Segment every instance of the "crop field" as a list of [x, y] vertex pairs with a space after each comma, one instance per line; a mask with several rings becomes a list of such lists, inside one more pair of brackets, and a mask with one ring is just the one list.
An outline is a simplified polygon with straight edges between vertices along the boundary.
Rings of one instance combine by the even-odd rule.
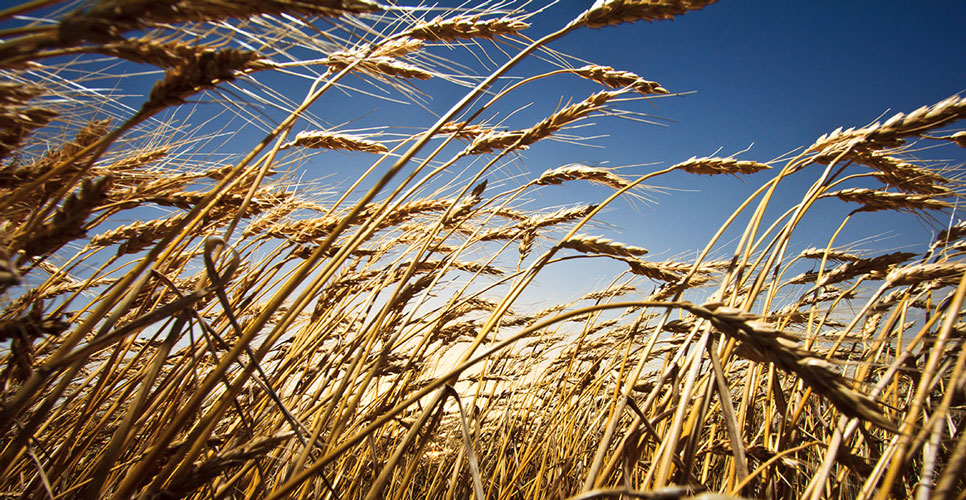
[[[678, 126], [666, 116], [692, 93], [632, 71], [584, 60], [557, 49], [573, 36], [606, 44], [612, 33], [682, 28], [686, 19], [723, 6], [712, 0], [588, 0], [558, 25], [544, 25], [565, 2], [469, 1], [441, 7], [415, 0], [33, 0], [0, 8], [0, 499], [572, 499], [966, 499], [966, 222], [962, 218], [966, 101], [960, 94], [848, 123], [830, 122], [822, 135], [799, 137], [795, 149], [776, 158], [756, 158], [756, 150], [655, 158], [642, 146], [630, 166], [577, 159], [617, 152], [607, 139]], [[910, 235], [855, 241], [854, 229], [881, 223], [912, 228]], [[657, 230], [622, 230], [618, 225], [644, 219]], [[674, 247], [684, 236], [701, 239], [692, 249]]]

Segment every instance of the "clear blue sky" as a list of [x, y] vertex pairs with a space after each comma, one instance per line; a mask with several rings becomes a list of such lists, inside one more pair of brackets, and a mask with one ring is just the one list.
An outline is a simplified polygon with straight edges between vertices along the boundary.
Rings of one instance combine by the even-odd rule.
[[[724, 0], [669, 22], [627, 24], [600, 29], [583, 29], [552, 44], [552, 48], [589, 61], [635, 72], [677, 92], [695, 92], [685, 96], [654, 101], [654, 106], [631, 107], [672, 121], [664, 127], [640, 125], [613, 119], [597, 119], [598, 127], [612, 137], [590, 141], [607, 149], [548, 147], [523, 153], [531, 170], [571, 161], [608, 162], [612, 165], [657, 162], [667, 165], [695, 156], [733, 154], [755, 144], [739, 158], [766, 161], [811, 142], [820, 135], [841, 126], [861, 126], [880, 116], [932, 104], [966, 89], [966, 3], [959, 1], [912, 2], [892, 1], [870, 2]], [[678, 251], [704, 243], [720, 219], [749, 191], [771, 175], [765, 172], [742, 182], [733, 178], [699, 178], [687, 175], [668, 177], [655, 183], [685, 189], [700, 189], [699, 193], [677, 193], [657, 198], [658, 206], [641, 209], [643, 219], [669, 219], [681, 224], [652, 243], [648, 237], [633, 242], [657, 251]], [[890, 217], [866, 213], [853, 239], [895, 228], [913, 234], [894, 246], [929, 236], [929, 229], [912, 216]], [[532, 19], [534, 36], [554, 29], [586, 7], [590, 1], [565, 0]], [[628, 229], [663, 229], [636, 218], [613, 214], [607, 219]], [[921, 153], [922, 157], [963, 162], [962, 149], [948, 147]], [[559, 96], [544, 88], [536, 94], [534, 107], [551, 110]], [[707, 225], [696, 224], [694, 210], [713, 209]], [[566, 94], [569, 82], [558, 79], [563, 94], [579, 99], [586, 93]], [[692, 228], [690, 237], [672, 236], [683, 227]], [[829, 201], [834, 218], [842, 208]]]
[[[696, 155], [729, 155], [754, 146], [738, 158], [768, 161], [806, 144], [839, 126], [861, 126], [879, 117], [932, 104], [966, 89], [966, 3], [959, 1], [797, 1], [725, 0], [668, 22], [626, 24], [602, 29], [583, 29], [551, 44], [551, 48], [588, 61], [638, 73], [676, 92], [694, 92], [685, 96], [628, 105], [625, 109], [650, 113], [669, 121], [662, 128], [604, 118], [594, 120], [598, 127], [575, 133], [610, 135], [588, 141], [603, 148], [577, 147], [556, 143], [540, 144], [523, 153], [523, 164], [534, 176], [543, 170], [576, 161], [615, 166], [656, 162], [666, 166]], [[750, 192], [773, 174], [763, 173], [745, 180], [675, 175], [656, 180], [655, 184], [689, 191], [654, 196], [657, 205], [635, 206], [620, 203], [601, 219], [620, 228], [607, 234], [666, 257], [700, 249], [729, 212]], [[876, 242], [861, 242], [858, 249], [892, 249], [929, 241], [934, 229], [910, 214], [858, 214], [838, 241], [846, 244], [881, 235]], [[518, 104], [533, 100], [532, 106], [506, 123], [511, 128], [524, 126], [554, 110], [561, 99], [581, 99], [594, 89], [567, 76], [521, 93]], [[850, 208], [826, 199], [804, 227], [796, 251], [812, 244], [822, 245]], [[593, 2], [586, 0], [563, 0], [532, 19], [528, 35], [534, 38], [558, 28]], [[581, 193], [554, 187], [545, 189], [534, 205], [596, 200], [605, 195], [607, 190], [583, 189]], [[955, 146], [919, 153], [920, 157], [961, 165], [966, 156]], [[813, 175], [805, 173], [785, 191], [789, 203], [798, 200]], [[655, 167], [639, 167], [621, 171], [627, 175], [646, 172]], [[528, 66], [516, 73], [528, 75]]]

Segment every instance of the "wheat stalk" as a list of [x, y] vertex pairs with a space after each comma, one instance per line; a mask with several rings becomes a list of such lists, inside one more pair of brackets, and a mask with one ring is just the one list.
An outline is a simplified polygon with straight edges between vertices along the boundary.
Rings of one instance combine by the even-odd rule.
[[[706, 175], [758, 172], [770, 165], [727, 158], [695, 158], [631, 181], [611, 170], [572, 163], [523, 180], [500, 178], [501, 161], [466, 158], [467, 153], [522, 149], [598, 112], [630, 90], [647, 96], [667, 91], [635, 74], [589, 63], [579, 68], [545, 45], [579, 26], [670, 18], [710, 2], [599, 0], [577, 21], [531, 44], [521, 31], [530, 17], [506, 2], [491, 2], [427, 21], [417, 17], [433, 7], [388, 6], [380, 15], [313, 20], [313, 15], [372, 12], [381, 6], [365, 1], [93, 0], [58, 22], [59, 4], [40, 0], [1, 10], [0, 65], [21, 64], [0, 86], [0, 132], [9, 155], [0, 168], [0, 198], [11, 197], [0, 221], [0, 290], [9, 300], [0, 315], [0, 437], [0, 489], [12, 495], [93, 498], [329, 496], [333, 498], [606, 497], [678, 497], [696, 493], [668, 483], [699, 485], [732, 497], [870, 496], [899, 443], [912, 439], [889, 482], [902, 497], [910, 484], [925, 491], [959, 459], [947, 453], [960, 429], [941, 424], [958, 416], [954, 390], [965, 378], [960, 305], [947, 288], [962, 275], [963, 223], [953, 221], [923, 257], [904, 252], [864, 259], [835, 247], [839, 232], [783, 263], [799, 237], [819, 193], [838, 181], [873, 177], [923, 199], [950, 202], [962, 187], [953, 170], [914, 160], [895, 145], [958, 119], [955, 102], [841, 134], [792, 160], [744, 201], [692, 262], [646, 262], [643, 249], [578, 232], [611, 202], [652, 177], [677, 170]], [[384, 123], [402, 153], [369, 137], [328, 131], [329, 123], [345, 123], [334, 107], [308, 106], [330, 89], [381, 100], [394, 91], [427, 108], [450, 95], [416, 82], [387, 81], [423, 61], [445, 68], [438, 83], [483, 82], [421, 133]], [[530, 128], [501, 132], [485, 127], [508, 92], [570, 72], [614, 91], [566, 106]], [[134, 120], [114, 129], [102, 116], [124, 117], [113, 97], [77, 89], [133, 67], [130, 60], [168, 68], [163, 87]], [[334, 159], [291, 150], [320, 147], [378, 153], [365, 175], [333, 198], [300, 177], [304, 161]], [[149, 121], [150, 115], [256, 68], [313, 79], [305, 101], [256, 75], [218, 100]], [[577, 283], [549, 291], [536, 279], [599, 254], [627, 263], [603, 289], [589, 293]], [[575, 180], [593, 181], [615, 191], [601, 204], [537, 210], [543, 187]], [[556, 70], [531, 76], [515, 74], [489, 101], [476, 101], [515, 64], [539, 48]], [[800, 202], [787, 198], [786, 174], [834, 160]], [[277, 111], [290, 113], [235, 164], [229, 147], [251, 127], [274, 126]], [[791, 279], [815, 287], [784, 287], [783, 270], [810, 265], [799, 258], [835, 264]], [[370, 80], [376, 91], [351, 88], [334, 72], [351, 66]], [[469, 74], [467, 60], [489, 67], [505, 54], [510, 61], [498, 70]], [[891, 422], [899, 418], [933, 432], [896, 434]], [[910, 194], [866, 195], [907, 210]], [[704, 307], [679, 301], [715, 282]], [[259, 213], [251, 224], [213, 235], [226, 221]], [[449, 399], [457, 389], [474, 397], [457, 416]], [[160, 220], [140, 219], [149, 204], [171, 207]], [[529, 258], [539, 238], [559, 241], [538, 258]], [[239, 48], [253, 48], [287, 62], [273, 64]], [[469, 57], [448, 62], [437, 53], [469, 50]], [[802, 341], [779, 328], [805, 323]], [[446, 136], [431, 153], [419, 153], [434, 136]], [[331, 57], [332, 66], [319, 73], [311, 66]], [[641, 291], [647, 301], [616, 302]], [[552, 235], [566, 224], [577, 224], [565, 237]], [[50, 272], [39, 286], [29, 272]], [[855, 299], [878, 289], [862, 308]], [[299, 119], [307, 132], [288, 134]], [[17, 113], [51, 112], [37, 120]], [[230, 114], [207, 111], [226, 103]], [[945, 476], [947, 491], [961, 480]], [[76, 83], [65, 80], [90, 68]]]

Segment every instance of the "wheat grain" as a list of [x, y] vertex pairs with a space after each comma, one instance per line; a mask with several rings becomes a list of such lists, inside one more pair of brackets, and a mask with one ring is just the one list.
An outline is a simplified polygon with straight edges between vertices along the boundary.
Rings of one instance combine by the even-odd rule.
[[536, 185], [543, 185], [560, 184], [567, 181], [574, 180], [587, 180], [605, 185], [616, 190], [622, 189], [630, 185], [629, 181], [609, 171], [604, 169], [577, 164], [572, 164], [545, 171], [533, 183]]
[[448, 122], [442, 126], [437, 130], [436, 135], [455, 135], [456, 138], [471, 141], [481, 135], [493, 132], [492, 130], [476, 124], [469, 124], [465, 122]]
[[[23, 140], [32, 132], [44, 126], [57, 116], [56, 112], [43, 107], [34, 107], [22, 109], [12, 109], [5, 105], [0, 111], [0, 158], [6, 158], [11, 152], [16, 150]], [[10, 166], [5, 166], [3, 170], [8, 170]]]
[[899, 113], [887, 120], [880, 126], [869, 127], [869, 131], [866, 138], [866, 142], [887, 144], [908, 136], [918, 135], [960, 119], [966, 114], [966, 99], [956, 96], [952, 96], [931, 106], [923, 106], [914, 111], [907, 114]]
[[[952, 191], [946, 186], [952, 184], [950, 180], [930, 170], [906, 162], [901, 159], [884, 152], [860, 148], [854, 148], [842, 157], [868, 166], [879, 171], [872, 175], [887, 185], [895, 187], [906, 192], [926, 194], [951, 195]], [[839, 151], [813, 157], [813, 162], [826, 164], [840, 156]]]
[[341, 71], [358, 61], [355, 69], [371, 76], [380, 77], [398, 77], [408, 79], [428, 80], [433, 77], [432, 73], [412, 65], [387, 56], [367, 56], [353, 52], [340, 52], [329, 55], [323, 62], [333, 70]]
[[44, 93], [45, 91], [43, 86], [24, 82], [0, 81], [0, 108], [5, 108], [13, 106], [21, 106], [25, 104], [30, 100]]
[[833, 155], [848, 148], [865, 149], [881, 149], [902, 146], [905, 137], [920, 135], [931, 130], [947, 125], [962, 118], [966, 113], [966, 100], [957, 96], [952, 96], [931, 106], [924, 106], [908, 114], [898, 113], [881, 124], [877, 122], [862, 128], [837, 129], [821, 136], [809, 147], [808, 151], [821, 152], [824, 156]]
[[875, 401], [864, 394], [853, 390], [841, 375], [835, 372], [832, 365], [824, 359], [799, 347], [799, 339], [779, 330], [749, 313], [715, 303], [686, 308], [692, 313], [709, 321], [725, 334], [740, 341], [744, 347], [737, 352], [753, 361], [774, 363], [779, 369], [796, 374], [816, 392], [828, 398], [839, 411], [848, 416], [860, 418], [890, 431], [895, 431], [896, 427], [881, 411]]
[[957, 241], [965, 236], [966, 236], [966, 219], [956, 224], [949, 227], [949, 228], [942, 231], [937, 235], [934, 241], [934, 245], [939, 244], [945, 245]]
[[599, 301], [626, 294], [636, 292], [636, 288], [630, 285], [621, 285], [619, 286], [615, 286], [599, 291], [586, 294], [580, 299], [583, 300]]
[[484, 232], [478, 237], [478, 241], [490, 241], [515, 238], [525, 233], [525, 232], [581, 219], [591, 212], [596, 209], [596, 205], [587, 205], [578, 207], [560, 209], [549, 214], [533, 216], [515, 225], [508, 227], [491, 229]]
[[197, 45], [176, 41], [162, 41], [149, 36], [134, 39], [125, 39], [96, 47], [95, 50], [103, 54], [139, 63], [148, 64], [164, 68], [173, 68], [178, 66], [188, 59], [199, 59], [202, 54], [216, 52], [217, 48], [201, 45]]
[[164, 79], [156, 83], [150, 92], [149, 98], [142, 106], [140, 111], [142, 115], [154, 113], [169, 106], [180, 104], [191, 95], [213, 87], [221, 82], [233, 80], [240, 71], [263, 69], [268, 67], [257, 53], [235, 49], [224, 49], [214, 52], [204, 52], [187, 58], [179, 65], [166, 71]]
[[913, 195], [905, 193], [895, 193], [862, 188], [850, 188], [825, 194], [820, 197], [836, 197], [843, 201], [863, 204], [861, 211], [896, 210], [907, 210], [911, 211], [922, 210], [933, 210], [951, 207], [951, 204], [937, 199], [930, 195]]
[[597, 0], [592, 7], [579, 17], [575, 22], [596, 28], [628, 22], [664, 20], [670, 20], [691, 10], [700, 9], [715, 2], [717, 0]]
[[380, 10], [378, 4], [365, 0], [309, 0], [296, 2], [283, 0], [238, 0], [231, 2], [215, 0], [99, 0], [88, 8], [76, 10], [67, 16], [59, 23], [57, 37], [59, 43], [69, 45], [85, 42], [111, 42], [121, 37], [125, 32], [142, 29], [157, 24], [174, 24], [192, 21], [201, 22], [214, 22], [234, 18], [247, 18], [262, 14], [274, 15], [288, 13], [309, 15], [338, 16], [348, 13], [357, 14], [376, 12]]
[[[91, 171], [96, 175], [106, 175], [110, 173], [116, 177], [128, 171], [138, 171], [151, 164], [166, 157], [172, 148], [166, 146], [157, 148], [139, 151], [134, 154], [113, 162], [105, 167], [95, 166]], [[139, 171], [137, 175], [141, 175]]]
[[737, 174], [751, 174], [770, 169], [768, 165], [752, 161], [741, 161], [730, 158], [693, 157], [686, 161], [676, 164], [673, 168], [681, 170], [690, 173], [704, 175]]
[[[421, 50], [425, 46], [421, 40], [410, 37], [396, 37], [381, 43], [375, 46], [370, 56], [375, 57], [383, 57], [398, 58]], [[361, 56], [366, 52], [362, 49], [358, 49], [354, 52]]]
[[91, 157], [87, 155], [78, 158], [79, 153], [102, 137], [107, 131], [111, 122], [110, 118], [102, 120], [91, 120], [85, 123], [76, 133], [73, 141], [66, 141], [58, 147], [48, 150], [40, 157], [24, 165], [13, 163], [7, 166], [3, 170], [2, 178], [6, 187], [11, 188], [38, 177], [59, 163], [71, 159], [75, 160], [63, 174], [49, 181], [39, 192], [33, 193], [35, 199], [42, 198], [60, 182], [72, 174], [77, 172], [81, 164]]
[[960, 147], [966, 148], [966, 131], [960, 131], [948, 136], [941, 138], [949, 141], [954, 143]]
[[645, 96], [657, 94], [666, 94], [669, 92], [656, 82], [646, 80], [632, 72], [616, 70], [610, 66], [587, 65], [582, 67], [572, 70], [573, 73], [585, 78], [599, 83], [613, 89], [619, 89], [626, 88], [634, 90]]
[[872, 175], [884, 184], [895, 188], [903, 192], [936, 196], [952, 196], [956, 193], [949, 188], [937, 184], [930, 180], [928, 176], [918, 176], [913, 172], [905, 172], [899, 175], [894, 173], [882, 172], [876, 172]]
[[483, 20], [479, 14], [472, 16], [457, 16], [445, 19], [439, 16], [430, 21], [421, 21], [407, 31], [409, 37], [430, 41], [439, 41], [450, 42], [462, 39], [483, 38], [491, 39], [514, 34], [530, 26], [521, 20], [507, 17]]
[[170, 233], [177, 226], [183, 221], [184, 217], [180, 215], [172, 217], [148, 222], [135, 222], [131, 224], [119, 227], [92, 237], [88, 246], [92, 248], [108, 246], [116, 243], [120, 243], [117, 250], [117, 255], [119, 256], [138, 252], [146, 248]]
[[648, 250], [638, 247], [630, 246], [598, 236], [590, 236], [577, 234], [561, 242], [560, 246], [564, 248], [569, 248], [584, 253], [618, 256], [623, 257], [638, 257], [646, 254]]
[[943, 263], [919, 264], [896, 268], [889, 272], [885, 279], [890, 286], [913, 285], [927, 281], [946, 281], [953, 285], [966, 270], [966, 264], [962, 263], [948, 262]]
[[673, 266], [667, 266], [657, 263], [634, 259], [621, 259], [629, 265], [630, 271], [634, 274], [640, 275], [654, 280], [667, 282], [671, 283], [679, 281], [683, 276], [675, 272], [677, 269]]
[[351, 135], [318, 130], [319, 131], [304, 131], [297, 134], [295, 140], [282, 145], [280, 149], [286, 149], [294, 147], [302, 147], [316, 149], [325, 149], [355, 151], [378, 153], [384, 153], [388, 151], [386, 147], [380, 143], [368, 140], [362, 137]]
[[841, 251], [829, 249], [827, 252], [826, 249], [810, 247], [802, 251], [798, 256], [798, 258], [816, 259], [819, 260], [823, 259], [844, 262], [851, 262], [860, 260], [862, 258], [857, 255]]
[[468, 154], [478, 154], [487, 153], [497, 149], [517, 148], [524, 149], [540, 140], [545, 138], [558, 131], [568, 124], [601, 109], [607, 101], [618, 95], [619, 92], [605, 92], [593, 94], [583, 101], [566, 107], [528, 129], [516, 131], [502, 132], [492, 132], [478, 136], [467, 150]]
[[872, 278], [876, 278], [881, 279], [890, 268], [901, 263], [906, 261], [916, 254], [905, 252], [895, 252], [871, 258], [862, 259], [845, 263], [824, 274], [818, 284], [819, 287], [827, 286], [845, 281], [859, 276], [866, 275]]
[[49, 220], [30, 234], [21, 236], [22, 241], [15, 244], [21, 248], [26, 256], [46, 255], [63, 245], [86, 234], [85, 221], [92, 211], [104, 201], [104, 197], [110, 187], [111, 177], [101, 177], [94, 180], [88, 179], [84, 181], [80, 189], [68, 197], [60, 208], [56, 210]]

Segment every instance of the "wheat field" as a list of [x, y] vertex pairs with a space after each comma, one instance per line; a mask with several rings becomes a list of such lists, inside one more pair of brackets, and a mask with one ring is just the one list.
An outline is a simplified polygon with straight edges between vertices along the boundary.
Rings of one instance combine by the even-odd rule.
[[[846, 128], [835, 125], [779, 160], [699, 155], [632, 170], [576, 163], [528, 170], [525, 150], [548, 141], [588, 141], [625, 109], [643, 109], [675, 92], [628, 70], [578, 61], [549, 47], [579, 29], [604, 38], [612, 26], [634, 23], [637, 30], [708, 7], [714, 0], [598, 0], [570, 22], [529, 35], [538, 5], [508, 1], [433, 10], [374, 0], [34, 0], [0, 10], [0, 498], [158, 498], [497, 499], [966, 498], [966, 307], [966, 225], [953, 211], [965, 191], [961, 167], [917, 159], [920, 150], [966, 148], [966, 99], [958, 95]], [[753, 188], [747, 199], [734, 199], [729, 213], [706, 213], [719, 228], [703, 245], [677, 258], [651, 258], [640, 235], [601, 237], [600, 215], [648, 202], [668, 175], [740, 177]], [[851, 220], [908, 213], [936, 230], [920, 249], [856, 251], [839, 235]], [[372, 118], [375, 127], [333, 122], [326, 110], [353, 109], [367, 98], [428, 108], [430, 93], [446, 104], [432, 124], [415, 127]], [[596, 89], [586, 95], [551, 95], [560, 102], [528, 126], [514, 127], [514, 94], [562, 78], [577, 79]], [[537, 301], [547, 276], [571, 262], [610, 274], [565, 300]], [[539, 192], [592, 184], [603, 197], [541, 207]], [[827, 232], [800, 251], [798, 235], [817, 218]], [[842, 210], [835, 220], [815, 212], [834, 201]], [[521, 76], [533, 59], [551, 67]], [[342, 178], [309, 175], [323, 165]]]

